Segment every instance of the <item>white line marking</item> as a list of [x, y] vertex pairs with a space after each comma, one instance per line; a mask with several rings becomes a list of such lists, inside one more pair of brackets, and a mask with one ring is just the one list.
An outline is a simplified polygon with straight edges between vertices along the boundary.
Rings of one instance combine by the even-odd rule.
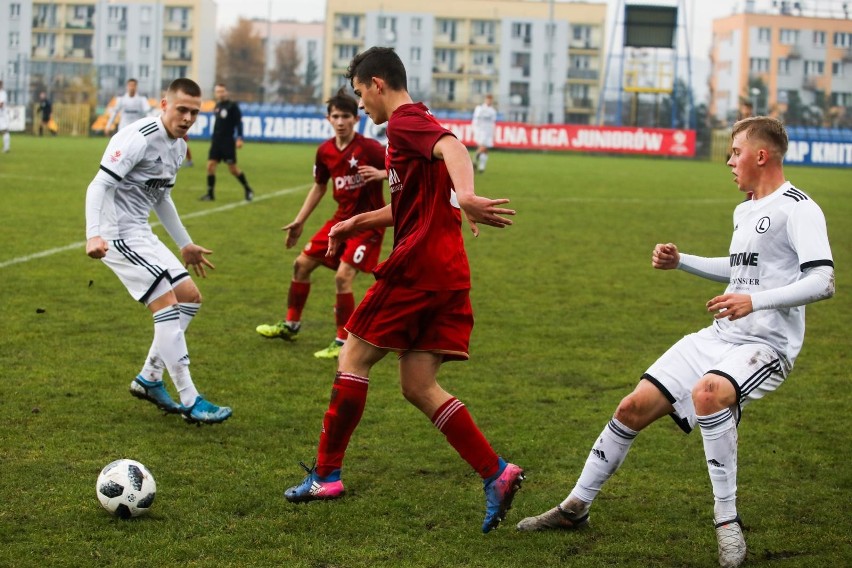
[[[254, 203], [278, 197], [306, 189], [311, 186], [302, 186], [284, 189], [272, 193], [255, 196], [253, 202], [242, 201], [181, 215], [181, 219], [189, 219], [201, 217], [221, 212], [232, 210], [239, 207], [248, 206]], [[37, 259], [68, 251], [85, 247], [87, 241], [82, 241], [60, 247], [49, 249], [28, 255], [11, 259], [6, 261], [0, 262], [0, 269]], [[151, 223], [152, 227], [160, 226], [160, 222], [155, 222]]]

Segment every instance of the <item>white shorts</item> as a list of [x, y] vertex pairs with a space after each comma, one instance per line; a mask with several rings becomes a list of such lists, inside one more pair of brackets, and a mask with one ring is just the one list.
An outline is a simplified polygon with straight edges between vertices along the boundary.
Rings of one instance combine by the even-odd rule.
[[5, 110], [0, 111], [0, 132], [4, 132], [9, 130], [10, 126], [8, 116]]
[[474, 142], [479, 146], [483, 146], [487, 148], [493, 147], [494, 134], [493, 130], [491, 131], [479, 130], [474, 130]]
[[659, 388], [674, 408], [673, 419], [688, 434], [696, 425], [696, 413], [693, 405], [692, 391], [698, 380], [710, 372], [724, 377], [731, 382], [737, 392], [737, 406], [734, 411], [738, 422], [743, 407], [751, 401], [759, 399], [778, 388], [786, 377], [786, 368], [774, 349], [764, 344], [753, 343], [745, 344], [734, 344], [719, 340], [711, 326], [685, 336], [665, 352], [647, 371], [642, 378], [650, 381]]
[[172, 288], [175, 283], [190, 276], [183, 264], [155, 235], [151, 235], [108, 241], [109, 247], [106, 255], [102, 260], [118, 277], [125, 286], [132, 297], [138, 301], [146, 304], [156, 298], [148, 298], [164, 279]]

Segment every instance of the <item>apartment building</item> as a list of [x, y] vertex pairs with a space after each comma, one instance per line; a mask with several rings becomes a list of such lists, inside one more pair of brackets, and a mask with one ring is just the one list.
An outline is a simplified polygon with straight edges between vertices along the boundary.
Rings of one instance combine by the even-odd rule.
[[0, 0], [0, 38], [8, 37], [5, 43], [0, 39], [0, 73], [13, 100], [19, 103], [27, 102], [36, 84], [56, 89], [69, 84], [85, 82], [97, 92], [98, 103], [102, 104], [114, 95], [123, 91], [126, 80], [132, 77], [138, 79], [140, 92], [155, 98], [175, 78], [186, 76], [193, 78], [206, 89], [212, 88], [215, 76], [215, 49], [216, 6], [214, 0]]
[[323, 73], [323, 89], [326, 96], [348, 82], [343, 77], [353, 55], [372, 46], [393, 47], [403, 60], [408, 73], [408, 87], [414, 99], [426, 101], [434, 110], [470, 112], [488, 92], [494, 95], [495, 103], [505, 120], [535, 123], [590, 123], [595, 115], [604, 60], [606, 4], [513, 0], [433, 0], [426, 5], [416, 0], [360, 0], [356, 3], [345, 0], [327, 0]]
[[[845, 4], [833, 10], [834, 2], [782, 2], [764, 3], [765, 10], [758, 10], [755, 2], [745, 2], [745, 11], [713, 21], [713, 34], [710, 113], [719, 120], [730, 121], [735, 117], [740, 100], [756, 102], [759, 114], [780, 114], [786, 111], [788, 103], [794, 98], [802, 104], [822, 109], [852, 107], [852, 20]], [[752, 84], [765, 84], [765, 90]]]

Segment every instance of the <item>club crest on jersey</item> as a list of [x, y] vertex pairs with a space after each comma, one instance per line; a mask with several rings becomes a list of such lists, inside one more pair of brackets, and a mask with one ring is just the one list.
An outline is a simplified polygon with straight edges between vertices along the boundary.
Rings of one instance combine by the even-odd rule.
[[755, 227], [756, 232], [760, 234], [766, 233], [769, 229], [771, 224], [769, 216], [765, 216], [760, 218], [757, 223]]
[[358, 164], [358, 160], [353, 154], [348, 161], [350, 168], [357, 168]]
[[112, 163], [114, 163], [118, 162], [121, 158], [122, 154], [120, 150], [116, 150], [115, 152], [111, 154], [109, 158]]

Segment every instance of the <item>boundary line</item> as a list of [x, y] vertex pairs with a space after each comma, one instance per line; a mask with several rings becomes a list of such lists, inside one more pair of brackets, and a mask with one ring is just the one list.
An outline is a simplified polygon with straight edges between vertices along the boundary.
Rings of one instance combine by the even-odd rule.
[[[241, 201], [220, 206], [210, 209], [197, 211], [180, 216], [181, 220], [197, 218], [207, 216], [213, 214], [232, 210], [239, 207], [250, 206], [257, 202], [275, 198], [309, 188], [310, 186], [302, 186], [284, 189], [272, 193], [256, 196], [252, 202]], [[82, 241], [54, 248], [15, 258], [0, 262], [0, 269], [15, 265], [50, 256], [71, 250], [85, 247], [87, 241]], [[151, 227], [161, 226], [159, 222], [152, 222]]]

